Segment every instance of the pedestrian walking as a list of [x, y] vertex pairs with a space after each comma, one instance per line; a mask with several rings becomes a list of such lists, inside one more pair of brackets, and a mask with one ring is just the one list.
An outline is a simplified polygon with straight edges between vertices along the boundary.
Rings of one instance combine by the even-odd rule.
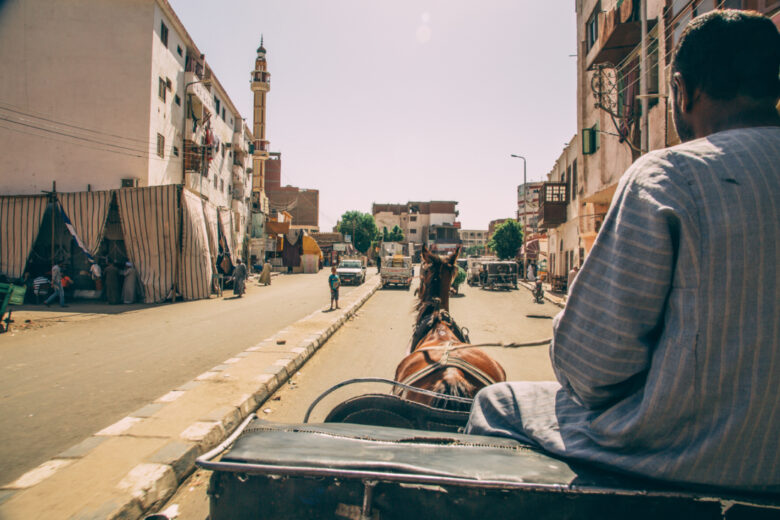
[[52, 267], [51, 273], [52, 275], [51, 280], [52, 294], [45, 300], [45, 304], [47, 307], [59, 296], [60, 307], [66, 307], [64, 290], [62, 282], [62, 271], [59, 265], [55, 263]]
[[245, 284], [247, 276], [247, 271], [246, 266], [241, 259], [237, 259], [237, 264], [234, 269], [233, 274], [233, 291], [236, 296], [240, 298], [245, 292]]
[[527, 280], [531, 282], [535, 282], [535, 277], [533, 267], [533, 265], [529, 263], [527, 267]]
[[570, 293], [572, 285], [574, 282], [576, 278], [577, 274], [579, 270], [579, 267], [575, 265], [571, 269], [568, 274], [567, 283], [567, 293]]
[[126, 262], [126, 266], [122, 273], [124, 277], [122, 296], [123, 302], [125, 304], [130, 304], [134, 303], [136, 294], [136, 289], [138, 282], [138, 275], [136, 270], [131, 262]]
[[334, 265], [331, 269], [331, 274], [328, 279], [331, 295], [331, 303], [330, 310], [334, 310], [334, 301], [335, 303], [335, 308], [338, 309], [340, 279], [336, 272], [336, 268]]
[[271, 275], [272, 267], [269, 261], [267, 259], [263, 265], [263, 267], [258, 281], [259, 285], [261, 283], [267, 286], [271, 284]]
[[382, 264], [381, 254], [377, 255], [376, 264], [377, 262], [377, 273], [380, 273], [381, 269], [381, 262]]

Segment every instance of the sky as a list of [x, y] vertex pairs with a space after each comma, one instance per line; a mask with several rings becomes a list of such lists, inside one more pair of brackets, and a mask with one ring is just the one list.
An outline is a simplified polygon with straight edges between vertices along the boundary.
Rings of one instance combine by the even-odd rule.
[[282, 152], [282, 184], [320, 190], [320, 229], [330, 231], [342, 214], [352, 209], [370, 213], [372, 203], [404, 203], [411, 200], [458, 200], [459, 219], [464, 229], [486, 229], [490, 220], [515, 216], [517, 186], [523, 182], [523, 160], [511, 158], [511, 153], [526, 156], [528, 182], [543, 179], [576, 131], [576, 57], [576, 30], [573, 0], [222, 0], [168, 0], [244, 118], [251, 124], [253, 100], [249, 80], [262, 34], [272, 83], [267, 102], [267, 136], [273, 152]]

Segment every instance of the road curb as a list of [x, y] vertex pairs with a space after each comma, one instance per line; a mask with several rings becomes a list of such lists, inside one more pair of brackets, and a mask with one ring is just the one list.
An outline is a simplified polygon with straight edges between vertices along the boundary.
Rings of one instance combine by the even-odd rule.
[[[333, 334], [353, 316], [381, 285], [379, 277], [372, 277], [362, 286], [342, 297], [343, 309], [330, 313], [318, 310], [184, 384], [69, 449], [0, 489], [0, 515], [4, 520], [59, 517], [85, 519], [100, 518], [133, 520], [166, 501], [194, 469], [195, 458], [222, 442], [243, 419], [256, 410], [318, 351]], [[99, 483], [99, 488], [91, 487], [81, 501], [73, 495], [85, 495], [73, 489], [88, 478]], [[120, 465], [115, 453], [127, 454]], [[102, 480], [96, 473], [112, 474]], [[120, 469], [121, 478], [113, 477]]]

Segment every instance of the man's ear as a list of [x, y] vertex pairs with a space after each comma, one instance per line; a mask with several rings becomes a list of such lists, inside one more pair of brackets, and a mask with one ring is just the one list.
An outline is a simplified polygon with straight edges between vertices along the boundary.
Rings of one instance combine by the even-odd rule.
[[671, 84], [675, 103], [681, 112], [688, 112], [690, 108], [691, 97], [686, 84], [682, 75], [680, 72], [675, 72], [672, 77]]

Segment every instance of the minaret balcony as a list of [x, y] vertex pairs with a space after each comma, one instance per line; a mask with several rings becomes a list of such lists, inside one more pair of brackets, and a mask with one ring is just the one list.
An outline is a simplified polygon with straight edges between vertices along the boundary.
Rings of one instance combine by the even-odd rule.
[[254, 148], [253, 153], [256, 155], [268, 155], [270, 147], [270, 142], [266, 140], [256, 139], [254, 141]]
[[270, 91], [271, 74], [269, 72], [261, 71], [257, 70], [252, 73], [251, 82], [251, 91], [261, 91], [266, 92]]

